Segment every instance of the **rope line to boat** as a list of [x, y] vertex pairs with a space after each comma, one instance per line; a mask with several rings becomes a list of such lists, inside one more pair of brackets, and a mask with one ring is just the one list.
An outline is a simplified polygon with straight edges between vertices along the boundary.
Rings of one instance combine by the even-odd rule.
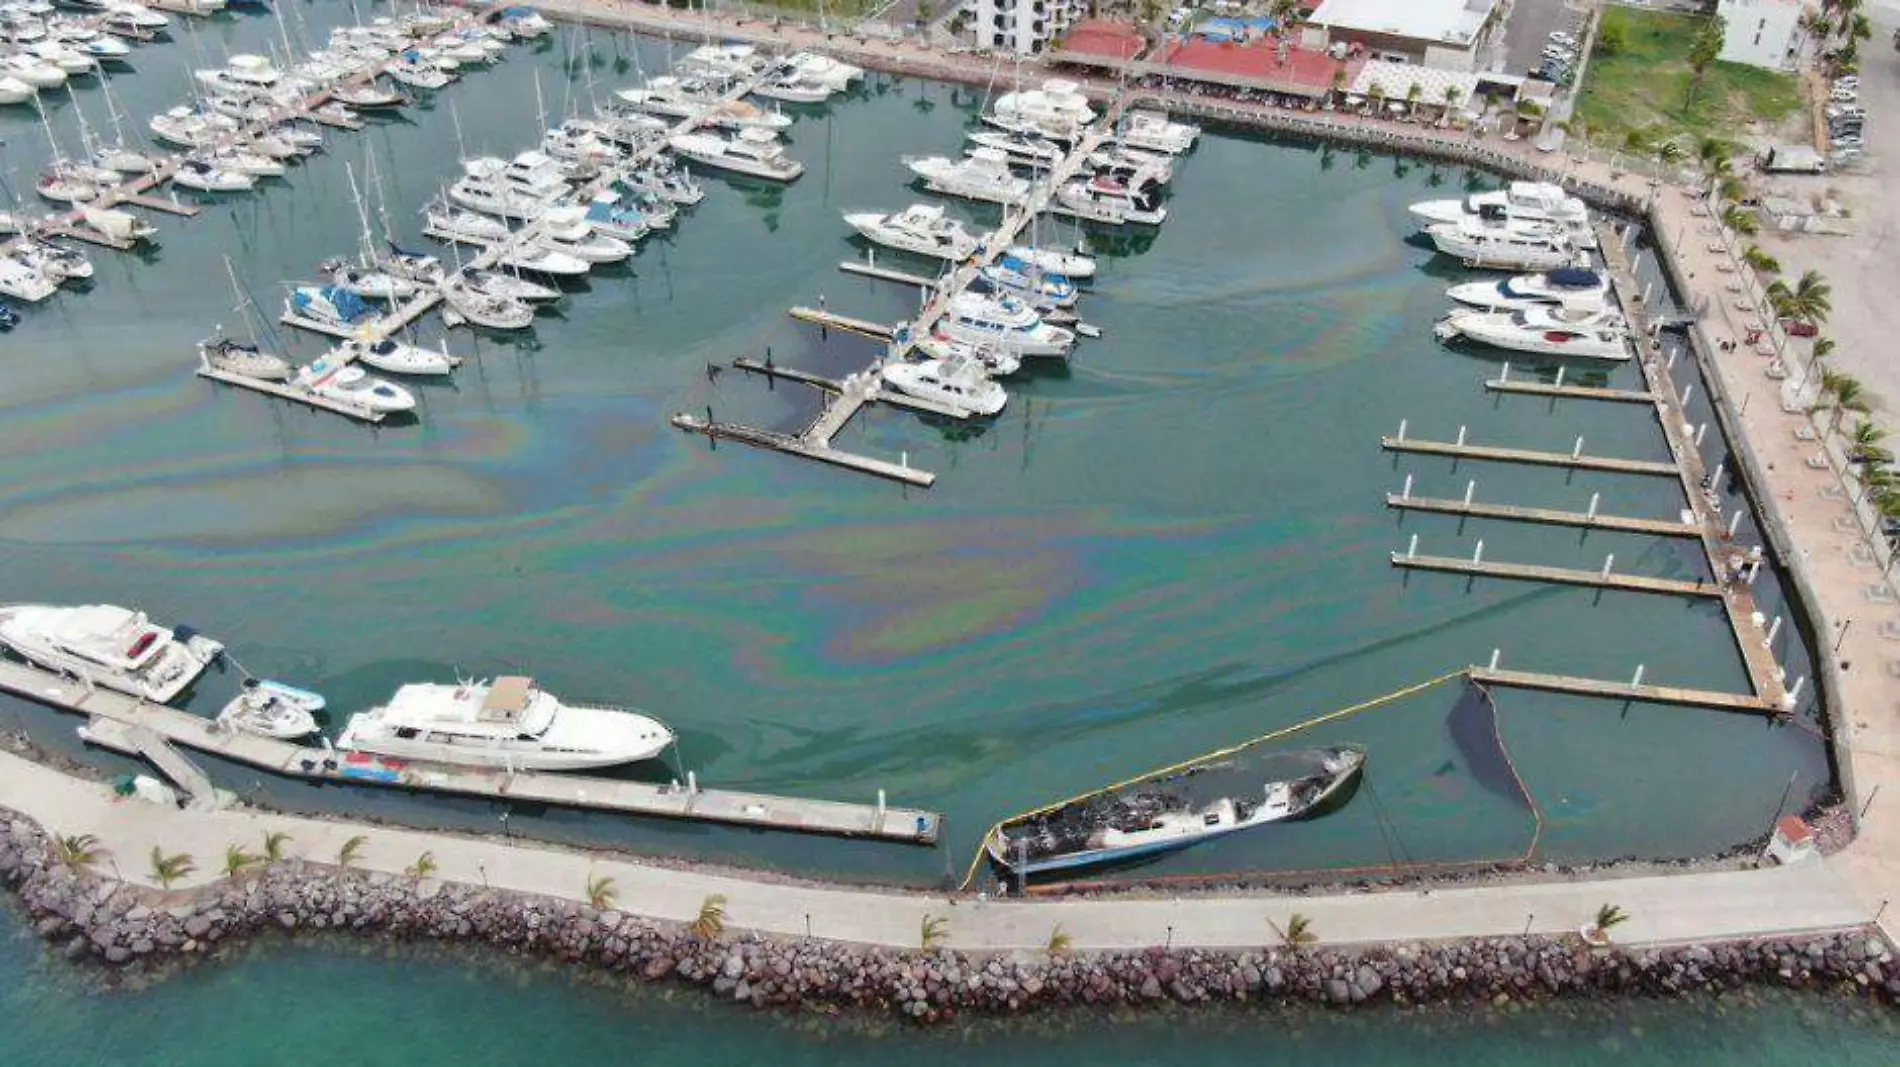
[[1474, 680], [1472, 686], [1491, 708], [1493, 719], [1493, 730], [1499, 751], [1516, 785], [1532, 812], [1534, 821], [1533, 832], [1529, 845], [1519, 862], [1527, 862], [1533, 857], [1540, 842], [1545, 822], [1544, 812], [1515, 765], [1502, 736], [1501, 711], [1490, 688]]
[[1233, 755], [1313, 727], [1336, 721], [1424, 692], [1451, 680], [1465, 676], [1468, 672], [1463, 668], [1348, 707], [1325, 713], [1295, 724], [1280, 728], [1238, 744], [1219, 749], [1161, 768], [1141, 773], [1115, 783], [1090, 790], [1072, 797], [1002, 818], [992, 825], [978, 841], [975, 854], [957, 891], [966, 891], [974, 882], [990, 841], [1008, 825], [1039, 816], [1099, 795], [1126, 788], [1145, 780], [1181, 771], [1200, 763]]

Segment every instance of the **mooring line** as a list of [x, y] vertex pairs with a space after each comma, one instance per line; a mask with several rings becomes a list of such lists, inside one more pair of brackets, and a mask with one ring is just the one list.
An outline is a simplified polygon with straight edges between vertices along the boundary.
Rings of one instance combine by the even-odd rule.
[[1526, 863], [1533, 857], [1540, 842], [1545, 820], [1543, 810], [1516, 767], [1502, 736], [1501, 727], [1501, 712], [1490, 689], [1474, 680], [1472, 685], [1492, 710], [1494, 738], [1516, 785], [1532, 812], [1534, 821], [1533, 833], [1529, 846], [1519, 862]]
[[991, 841], [1005, 826], [1041, 815], [1102, 794], [1116, 791], [1149, 779], [1173, 773], [1207, 761], [1226, 757], [1316, 726], [1343, 719], [1420, 693], [1467, 674], [1463, 668], [1348, 707], [1323, 714], [1293, 725], [1277, 729], [1244, 742], [1150, 771], [1049, 804], [1000, 819], [980, 838], [972, 860], [957, 891], [966, 891], [973, 882]]

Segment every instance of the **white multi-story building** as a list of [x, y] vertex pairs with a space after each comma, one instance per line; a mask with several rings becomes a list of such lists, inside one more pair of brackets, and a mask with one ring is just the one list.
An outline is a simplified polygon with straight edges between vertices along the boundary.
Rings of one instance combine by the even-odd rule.
[[1372, 58], [1466, 72], [1477, 69], [1480, 52], [1497, 25], [1500, 0], [1323, 0], [1302, 25], [1302, 44], [1311, 50], [1362, 47]]
[[1085, 0], [973, 0], [974, 25], [977, 47], [1009, 51], [1021, 55], [1035, 55], [1044, 51], [1052, 39], [1084, 17], [1086, 10]]
[[1806, 36], [1802, 28], [1802, 16], [1818, 7], [1816, 0], [1719, 0], [1715, 13], [1725, 21], [1724, 46], [1719, 58], [1723, 61], [1740, 63], [1773, 70], [1795, 69]]

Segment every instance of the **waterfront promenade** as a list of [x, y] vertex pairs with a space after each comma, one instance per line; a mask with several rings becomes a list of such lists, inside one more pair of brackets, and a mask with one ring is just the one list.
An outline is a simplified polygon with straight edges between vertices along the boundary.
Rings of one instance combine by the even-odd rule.
[[286, 832], [285, 857], [333, 865], [351, 837], [364, 837], [354, 868], [399, 877], [426, 851], [434, 856], [435, 879], [583, 902], [590, 878], [613, 878], [616, 910], [631, 916], [690, 923], [712, 893], [725, 896], [727, 928], [790, 938], [808, 937], [916, 949], [927, 916], [944, 920], [942, 947], [974, 952], [1042, 951], [1059, 923], [1078, 952], [1154, 947], [1235, 949], [1273, 945], [1295, 911], [1307, 918], [1320, 942], [1334, 946], [1574, 933], [1608, 902], [1632, 916], [1615, 934], [1624, 946], [1818, 933], [1864, 926], [1870, 915], [1826, 862], [1814, 861], [1787, 868], [1297, 897], [1252, 894], [1011, 901], [865, 888], [828, 887], [664, 866], [515, 841], [376, 827], [235, 808], [202, 813], [114, 797], [108, 788], [0, 751], [0, 805], [28, 815], [54, 834], [93, 833], [109, 854], [96, 870], [157, 892], [149, 861], [152, 849], [191, 855], [198, 870], [175, 883], [180, 890], [216, 882], [227, 845], [258, 852], [267, 833]]

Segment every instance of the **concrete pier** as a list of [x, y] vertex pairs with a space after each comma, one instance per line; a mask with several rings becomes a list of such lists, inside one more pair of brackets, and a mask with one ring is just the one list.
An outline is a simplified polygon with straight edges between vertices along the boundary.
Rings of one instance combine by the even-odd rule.
[[1391, 556], [1392, 565], [1399, 567], [1489, 577], [1585, 586], [1671, 595], [1716, 598], [1723, 594], [1717, 584], [1537, 565], [1394, 552]]
[[1393, 509], [1413, 510], [1469, 517], [1498, 519], [1673, 537], [1698, 537], [1700, 532], [1698, 525], [1666, 520], [1660, 520], [1488, 503], [1387, 494], [1386, 505]]
[[1664, 476], [1675, 476], [1678, 472], [1675, 465], [1667, 462], [1626, 459], [1612, 457], [1433, 441], [1391, 436], [1381, 439], [1384, 450], [1444, 456], [1453, 458], [1549, 466], [1619, 473]]

